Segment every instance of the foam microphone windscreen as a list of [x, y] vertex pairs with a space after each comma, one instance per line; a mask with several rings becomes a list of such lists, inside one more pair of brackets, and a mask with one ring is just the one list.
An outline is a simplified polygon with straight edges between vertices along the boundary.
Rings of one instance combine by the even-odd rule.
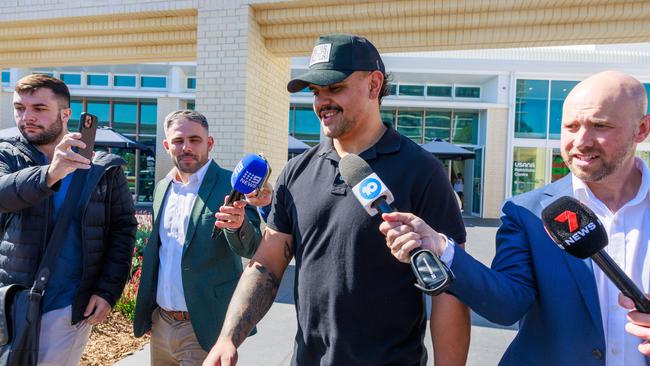
[[554, 242], [573, 256], [583, 259], [590, 257], [602, 249], [608, 244], [608, 240], [606, 231], [594, 212], [574, 198], [565, 196], [555, 201], [546, 207], [542, 212], [542, 218], [545, 229]]
[[340, 159], [339, 165], [339, 169], [342, 179], [351, 187], [355, 186], [367, 177], [373, 174], [373, 171], [366, 161], [357, 155], [353, 154], [349, 154]]

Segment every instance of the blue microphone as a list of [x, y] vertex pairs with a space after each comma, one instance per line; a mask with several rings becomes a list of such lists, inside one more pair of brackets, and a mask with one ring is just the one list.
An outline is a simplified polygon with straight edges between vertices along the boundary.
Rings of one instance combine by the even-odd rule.
[[[262, 156], [255, 154], [249, 154], [242, 158], [235, 168], [231, 176], [231, 185], [232, 189], [227, 200], [226, 205], [231, 206], [236, 201], [242, 199], [243, 196], [252, 192], [261, 187], [269, 172], [269, 167], [266, 160]], [[213, 229], [211, 237], [214, 239], [221, 233], [221, 229], [215, 225]]]

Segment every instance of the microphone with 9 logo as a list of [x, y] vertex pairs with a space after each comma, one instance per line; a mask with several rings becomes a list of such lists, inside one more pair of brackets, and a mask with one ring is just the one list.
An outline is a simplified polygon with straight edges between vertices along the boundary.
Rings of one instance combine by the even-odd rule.
[[[270, 173], [270, 168], [266, 160], [261, 155], [255, 154], [250, 154], [242, 158], [235, 168], [231, 176], [231, 185], [232, 189], [227, 199], [226, 205], [231, 207], [234, 201], [241, 200], [243, 196], [252, 192], [263, 185]], [[215, 222], [211, 236], [213, 240], [221, 233], [221, 229], [217, 227]]]
[[602, 224], [594, 212], [574, 198], [564, 196], [553, 202], [542, 211], [542, 218], [545, 230], [557, 245], [573, 256], [582, 259], [591, 258], [601, 269], [605, 274], [623, 294], [634, 301], [637, 310], [643, 313], [650, 313], [650, 302], [643, 293], [604, 250], [608, 243], [607, 234]]

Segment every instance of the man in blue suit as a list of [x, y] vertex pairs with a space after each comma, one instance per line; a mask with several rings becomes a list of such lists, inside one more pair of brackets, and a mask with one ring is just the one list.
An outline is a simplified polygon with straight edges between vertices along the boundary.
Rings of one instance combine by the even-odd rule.
[[591, 208], [603, 223], [608, 233], [609, 243], [605, 250], [646, 294], [649, 288], [650, 255], [648, 250], [650, 239], [650, 174], [644, 162], [635, 156], [636, 145], [646, 139], [650, 130], [650, 115], [646, 115], [647, 97], [643, 86], [630, 75], [609, 71], [594, 75], [577, 85], [567, 97], [564, 105], [561, 134], [561, 153], [572, 174], [550, 185], [508, 200], [502, 208], [502, 224], [497, 233], [496, 241], [497, 249], [491, 268], [487, 268], [445, 237], [435, 232], [413, 214], [397, 213], [385, 215], [381, 228], [395, 257], [402, 261], [408, 261], [408, 252], [420, 246], [434, 250], [451, 268], [458, 278], [449, 291], [483, 317], [500, 324], [508, 325], [519, 321], [519, 332], [503, 356], [500, 365], [646, 365], [648, 352], [646, 341], [650, 338], [649, 316], [630, 309], [629, 303], [591, 260], [580, 260], [566, 253], [556, 246], [545, 232], [540, 216], [542, 209], [561, 196], [573, 196]]

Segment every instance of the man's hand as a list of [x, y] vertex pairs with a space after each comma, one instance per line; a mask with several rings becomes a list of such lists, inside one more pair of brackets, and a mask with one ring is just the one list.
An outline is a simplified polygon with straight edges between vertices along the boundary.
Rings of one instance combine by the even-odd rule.
[[383, 214], [382, 217], [385, 221], [380, 225], [379, 229], [386, 237], [386, 242], [392, 253], [398, 260], [404, 263], [409, 263], [411, 251], [420, 247], [431, 250], [440, 257], [443, 254], [446, 247], [446, 239], [435, 231], [420, 218], [410, 213], [392, 212], [394, 213]]
[[629, 333], [642, 339], [644, 342], [638, 345], [638, 349], [644, 356], [650, 356], [650, 314], [642, 313], [636, 310], [634, 302], [629, 298], [619, 293], [619, 303], [622, 307], [631, 310], [627, 316], [628, 322], [625, 326], [625, 330]]
[[267, 206], [272, 203], [273, 188], [271, 184], [267, 181], [262, 189], [258, 189], [253, 192], [246, 195], [246, 200], [252, 205], [258, 207], [262, 207]]
[[107, 318], [111, 310], [111, 307], [109, 303], [101, 297], [97, 295], [92, 295], [83, 315], [86, 319], [87, 324], [93, 325], [104, 322]]
[[77, 169], [90, 169], [90, 160], [85, 158], [76, 152], [72, 151], [72, 147], [85, 148], [86, 146], [84, 142], [80, 140], [82, 134], [78, 133], [70, 133], [65, 135], [56, 147], [55, 147], [53, 156], [47, 171], [47, 183], [48, 187], [52, 187], [57, 182], [64, 178], [69, 174], [73, 172]]
[[208, 355], [204, 361], [202, 365], [205, 366], [232, 366], [236, 365], [238, 359], [238, 355], [237, 350], [233, 343], [220, 337], [210, 351]]
[[215, 214], [216, 221], [215, 224], [218, 228], [225, 229], [238, 230], [241, 226], [245, 217], [245, 213], [244, 209], [247, 203], [245, 200], [241, 200], [233, 202], [233, 206], [226, 205], [229, 196], [225, 196], [224, 200], [224, 204], [219, 208], [219, 212]]

